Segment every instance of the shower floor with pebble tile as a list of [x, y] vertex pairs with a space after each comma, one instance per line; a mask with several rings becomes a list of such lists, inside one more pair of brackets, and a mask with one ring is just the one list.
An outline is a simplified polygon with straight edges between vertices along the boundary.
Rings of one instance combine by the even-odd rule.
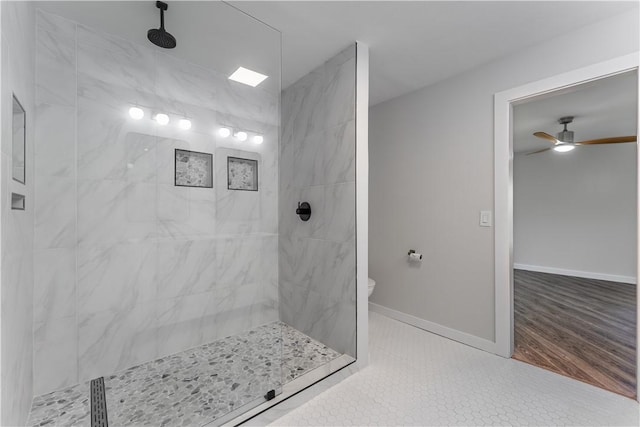
[[[280, 389], [282, 385], [342, 355], [282, 322], [274, 322], [238, 335], [232, 336], [176, 354], [151, 361], [115, 374], [104, 377], [109, 425], [199, 426], [206, 425], [243, 406], [262, 401], [267, 391]], [[27, 426], [90, 426], [90, 382], [35, 397]]]

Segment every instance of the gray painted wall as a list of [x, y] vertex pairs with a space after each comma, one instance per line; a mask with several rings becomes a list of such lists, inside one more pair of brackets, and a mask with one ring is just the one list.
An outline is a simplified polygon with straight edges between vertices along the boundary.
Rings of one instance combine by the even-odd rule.
[[[282, 129], [280, 163], [280, 227], [279, 231], [280, 271], [280, 316], [283, 321], [334, 349], [340, 352], [355, 356], [355, 288], [356, 284], [355, 229], [355, 87], [356, 65], [354, 44], [286, 89], [282, 97]], [[299, 201], [308, 201], [312, 209], [311, 220], [302, 222], [294, 212]]]
[[596, 274], [618, 276], [618, 280], [636, 278], [636, 212], [637, 190], [636, 167], [636, 144], [615, 144], [579, 148], [567, 153], [542, 153], [538, 155], [515, 154], [514, 159], [514, 263], [529, 266], [574, 271], [589, 275]]
[[[33, 347], [33, 272], [34, 170], [34, 123], [35, 119], [34, 102], [35, 57], [34, 53], [35, 17], [33, 4], [28, 2], [2, 2], [0, 6], [2, 23], [1, 45], [1, 122], [2, 126], [0, 158], [1, 208], [0, 242], [1, 262], [1, 310], [1, 373], [2, 383], [1, 416], [0, 425], [25, 425], [31, 404], [33, 377], [32, 363]], [[13, 180], [11, 170], [12, 148], [12, 93], [16, 95], [26, 112], [26, 174], [25, 185]], [[10, 209], [11, 192], [26, 195], [25, 211]]]
[[[591, 25], [429, 87], [375, 106], [370, 111], [370, 205], [369, 275], [378, 282], [371, 302], [450, 328], [492, 341], [495, 335], [494, 312], [494, 261], [493, 228], [479, 228], [479, 210], [493, 210], [493, 95], [501, 91], [638, 50], [638, 17], [631, 15], [619, 16]], [[410, 248], [425, 254], [424, 260], [420, 266], [408, 265], [406, 253]]]

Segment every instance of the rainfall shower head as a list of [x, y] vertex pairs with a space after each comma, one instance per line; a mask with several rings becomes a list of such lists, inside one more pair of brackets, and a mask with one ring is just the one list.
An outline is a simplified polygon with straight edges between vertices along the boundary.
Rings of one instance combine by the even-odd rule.
[[168, 8], [168, 4], [161, 1], [156, 1], [156, 7], [160, 9], [161, 25], [159, 29], [149, 29], [147, 35], [149, 40], [154, 44], [160, 47], [164, 48], [171, 49], [176, 47], [176, 39], [169, 33], [165, 30], [164, 25], [164, 13]]

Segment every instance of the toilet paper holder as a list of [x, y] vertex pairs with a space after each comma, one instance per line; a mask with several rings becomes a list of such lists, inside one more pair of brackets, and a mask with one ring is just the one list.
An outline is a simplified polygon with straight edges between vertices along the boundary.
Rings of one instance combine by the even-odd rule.
[[416, 253], [416, 251], [412, 249], [410, 249], [408, 253], [409, 260], [414, 261], [421, 261], [422, 259], [422, 254]]

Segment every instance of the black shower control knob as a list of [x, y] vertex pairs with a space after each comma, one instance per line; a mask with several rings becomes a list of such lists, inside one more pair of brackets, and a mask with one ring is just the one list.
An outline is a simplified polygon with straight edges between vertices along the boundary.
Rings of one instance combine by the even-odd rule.
[[299, 215], [300, 219], [303, 221], [307, 221], [310, 219], [311, 213], [311, 208], [308, 202], [300, 202], [298, 203], [298, 207], [296, 210], [296, 214]]

